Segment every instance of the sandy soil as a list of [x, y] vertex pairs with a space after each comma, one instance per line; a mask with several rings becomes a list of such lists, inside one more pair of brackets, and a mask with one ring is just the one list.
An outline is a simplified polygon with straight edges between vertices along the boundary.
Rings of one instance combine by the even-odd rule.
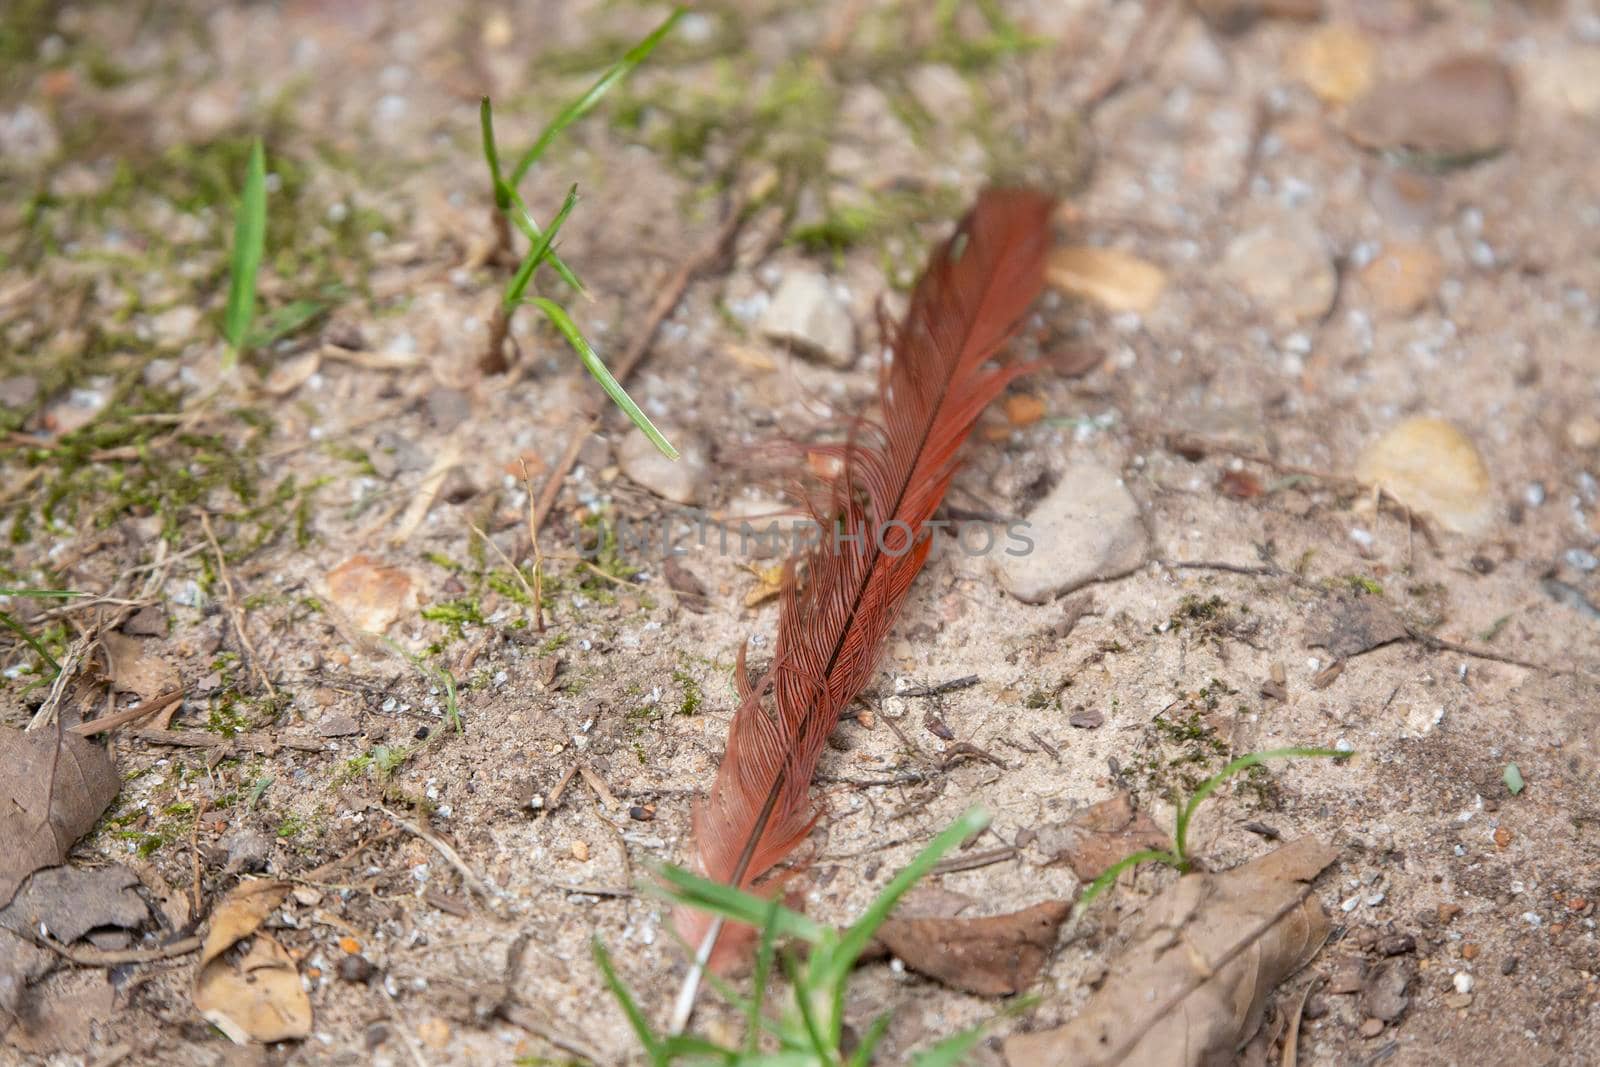
[[[1226, 869], [1271, 847], [1260, 828], [1335, 842], [1341, 863], [1317, 885], [1338, 930], [1314, 962], [1273, 996], [1257, 1057], [1313, 982], [1299, 1062], [1421, 1064], [1600, 1062], [1599, 572], [1600, 340], [1600, 13], [1587, 1], [1482, 5], [1329, 0], [1322, 21], [1271, 19], [1226, 36], [1177, 6], [1081, 1], [1001, 5], [1038, 42], [994, 62], [938, 49], [932, 17], [869, 5], [711, 5], [611, 103], [574, 128], [524, 186], [541, 218], [580, 185], [560, 250], [591, 292], [568, 303], [608, 360], [624, 352], [661, 286], [718, 231], [727, 202], [799, 181], [794, 220], [764, 205], [741, 228], [730, 257], [692, 281], [627, 386], [672, 437], [702, 444], [697, 505], [735, 515], [766, 506], [744, 459], [751, 445], [871, 398], [876, 358], [843, 369], [798, 356], [761, 335], [759, 313], [787, 273], [820, 271], [838, 285], [864, 353], [874, 346], [873, 308], [993, 170], [1045, 180], [1069, 195], [1064, 240], [1120, 248], [1161, 269], [1166, 288], [1143, 315], [1049, 293], [1021, 347], [1102, 356], [1087, 374], [1038, 373], [1013, 391], [1040, 401], [986, 414], [950, 500], [968, 510], [1020, 516], [1069, 470], [1097, 463], [1120, 475], [1150, 537], [1145, 565], [1039, 606], [1009, 596], [988, 561], [942, 551], [918, 581], [867, 705], [823, 760], [820, 790], [831, 810], [804, 885], [810, 915], [846, 922], [930, 836], [975, 801], [995, 815], [979, 850], [1022, 843], [1012, 858], [937, 880], [994, 913], [1076, 893], [1078, 880], [1027, 844], [1030, 834], [1121, 788], [1168, 826], [1174, 797], [1233, 754], [1287, 745], [1353, 746], [1355, 759], [1284, 763], [1209, 802], [1193, 831], [1203, 865]], [[492, 94], [508, 154], [661, 11], [621, 4], [340, 4], [26, 5], [12, 16], [20, 57], [0, 78], [0, 196], [5, 583], [86, 590], [106, 601], [6, 606], [75, 664], [60, 713], [86, 720], [176, 676], [187, 695], [172, 728], [303, 742], [256, 753], [179, 748], [113, 733], [124, 792], [72, 862], [121, 862], [214, 904], [256, 847], [271, 875], [299, 879], [388, 829], [380, 803], [427, 824], [499, 893], [486, 902], [423, 839], [389, 835], [296, 894], [273, 922], [312, 990], [314, 1036], [270, 1049], [235, 1049], [192, 1008], [188, 960], [114, 970], [118, 1012], [89, 1029], [88, 1062], [122, 1043], [134, 1062], [561, 1062], [552, 1033], [625, 1063], [634, 1046], [588, 955], [597, 934], [647, 1009], [662, 1019], [685, 966], [654, 898], [632, 892], [649, 865], [688, 858], [691, 801], [713, 775], [734, 700], [730, 669], [741, 641], [771, 639], [774, 603], [745, 607], [762, 562], [698, 550], [683, 561], [709, 594], [703, 606], [670, 588], [658, 552], [586, 567], [571, 556], [595, 516], [659, 522], [679, 509], [622, 471], [627, 424], [612, 410], [580, 452], [542, 531], [543, 631], [509, 559], [533, 573], [521, 463], [540, 486], [604, 398], [557, 336], [520, 315], [516, 366], [495, 376], [479, 367], [509, 262], [498, 250], [477, 136], [477, 97]], [[1371, 48], [1375, 76], [1408, 77], [1463, 51], [1498, 55], [1518, 81], [1517, 123], [1504, 152], [1432, 174], [1397, 206], [1388, 160], [1344, 136], [1348, 108], [1307, 88], [1306, 41], [1330, 24], [1354, 27]], [[224, 375], [217, 331], [241, 143], [260, 130], [277, 171], [265, 301], [326, 300], [327, 315]], [[1440, 415], [1464, 429], [1488, 467], [1490, 521], [1472, 536], [1385, 503], [1351, 480], [1361, 450], [1409, 415]], [[1063, 936], [1033, 1009], [995, 1029], [1044, 1028], [1072, 1016], [1171, 871], [1143, 868]], [[850, 1019], [894, 1011], [886, 1063], [997, 1008], [878, 963], [857, 976]], [[1396, 932], [1416, 938], [1409, 1009], [1377, 1028], [1339, 981]], [[1381, 597], [1415, 635], [1349, 658], [1336, 678], [1313, 638], [1360, 597]], [[1423, 248], [1438, 273], [1412, 303], [1372, 282], [1364, 267], [1399, 241]], [[1315, 248], [1310, 280], [1282, 260], [1225, 270], [1230, 242], [1259, 225]], [[23, 645], [5, 649], [4, 721], [20, 726], [48, 696]], [[864, 205], [880, 220], [833, 253], [784, 240]], [[396, 569], [371, 598], [341, 596], [329, 576], [356, 555]], [[76, 639], [96, 621], [140, 635], [129, 662]], [[980, 683], [930, 700], [895, 694], [968, 674]], [[1266, 492], [1241, 498], [1218, 487], [1228, 471], [1250, 474]], [[351, 605], [388, 624], [389, 646], [362, 635]], [[439, 668], [456, 680], [462, 730], [451, 729]], [[57, 972], [51, 990], [106, 979], [93, 969]], [[1252, 289], [1280, 271], [1296, 281], [1270, 300]], [[1528, 784], [1512, 796], [1501, 777], [1511, 762]], [[957, 743], [993, 758], [948, 760]]]

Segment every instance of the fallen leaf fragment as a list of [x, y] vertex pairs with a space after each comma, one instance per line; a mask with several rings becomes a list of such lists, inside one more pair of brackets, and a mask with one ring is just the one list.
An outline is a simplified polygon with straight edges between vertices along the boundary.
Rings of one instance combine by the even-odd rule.
[[1147, 924], [1119, 959], [1110, 964], [1107, 979], [1072, 1021], [1054, 1030], [1013, 1036], [1003, 1046], [1009, 1067], [1126, 1063], [1154, 1067], [1188, 1067], [1233, 1062], [1236, 1049], [1258, 1028], [1269, 992], [1318, 953], [1329, 933], [1328, 917], [1310, 890], [1310, 883], [1338, 857], [1337, 849], [1309, 836], [1225, 874], [1189, 874], [1149, 904]]
[[[201, 952], [192, 999], [199, 1012], [238, 1045], [253, 1041], [264, 1043], [303, 1038], [311, 1032], [311, 1006], [292, 957], [275, 939], [257, 931], [262, 922], [288, 897], [289, 884], [266, 880], [241, 883], [218, 905]], [[235, 959], [228, 951], [246, 938], [252, 938], [248, 949]]]
[[18, 891], [10, 904], [0, 910], [0, 926], [25, 935], [42, 931], [63, 944], [74, 942], [95, 928], [108, 927], [131, 929], [138, 927], [149, 917], [149, 909], [133, 887], [140, 883], [135, 871], [119, 865], [100, 868], [57, 867], [35, 872]]
[[5, 1042], [26, 1055], [43, 1058], [57, 1053], [80, 1053], [89, 1048], [93, 1037], [93, 1026], [112, 1017], [114, 1010], [114, 990], [106, 974], [99, 970], [49, 982], [47, 988], [40, 990], [26, 1011], [17, 1014], [16, 1024], [5, 1032]]
[[0, 907], [10, 903], [24, 879], [37, 870], [62, 863], [73, 843], [92, 827], [120, 789], [120, 781], [110, 756], [93, 741], [68, 732], [58, 736], [49, 730], [28, 732], [0, 727], [0, 843]]
[[1047, 267], [1047, 279], [1050, 285], [1065, 292], [1092, 300], [1112, 311], [1145, 313], [1155, 306], [1166, 286], [1166, 274], [1158, 266], [1118, 249], [1089, 246], [1068, 246], [1055, 249], [1051, 254]]
[[785, 565], [781, 563], [766, 567], [750, 566], [746, 568], [757, 578], [757, 584], [745, 594], [743, 602], [746, 607], [755, 607], [766, 601], [777, 597], [782, 592]]
[[1357, 463], [1356, 476], [1362, 482], [1383, 490], [1408, 508], [1428, 514], [1449, 530], [1466, 535], [1483, 534], [1495, 519], [1489, 476], [1481, 455], [1471, 440], [1446, 419], [1416, 417], [1405, 420], [1366, 448]]
[[1066, 863], [1082, 881], [1090, 881], [1127, 856], [1145, 849], [1162, 849], [1170, 846], [1170, 839], [1145, 812], [1135, 810], [1129, 793], [1121, 792], [1077, 813], [1068, 821], [1040, 828], [1034, 845], [1048, 857], [1047, 864]]
[[1307, 646], [1325, 648], [1338, 662], [1408, 636], [1407, 628], [1397, 615], [1375, 596], [1337, 597], [1325, 620], [1308, 633]]
[[1032, 985], [1055, 948], [1058, 929], [1071, 910], [1069, 901], [1052, 900], [1009, 914], [978, 918], [891, 918], [882, 925], [875, 936], [879, 946], [901, 960], [907, 968], [950, 987], [977, 995], [1004, 996], [1020, 992]]
[[1468, 161], [1497, 152], [1510, 143], [1517, 115], [1516, 90], [1508, 68], [1497, 60], [1483, 55], [1458, 55], [1440, 61], [1415, 78], [1382, 83], [1352, 106], [1345, 131], [1357, 143], [1372, 149], [1402, 149], [1420, 153], [1442, 162]]
[[697, 577], [674, 556], [668, 556], [663, 565], [663, 575], [669, 586], [678, 596], [680, 604], [687, 610], [697, 614], [703, 614], [708, 608], [710, 601], [704, 586]]
[[102, 634], [101, 640], [109, 658], [113, 688], [119, 692], [135, 693], [141, 700], [148, 700], [181, 686], [181, 678], [177, 669], [158, 654], [156, 642], [143, 640], [116, 632]]
[[357, 628], [381, 635], [398, 619], [413, 596], [412, 580], [405, 571], [368, 555], [358, 554], [345, 561], [326, 575], [327, 591], [332, 602]]

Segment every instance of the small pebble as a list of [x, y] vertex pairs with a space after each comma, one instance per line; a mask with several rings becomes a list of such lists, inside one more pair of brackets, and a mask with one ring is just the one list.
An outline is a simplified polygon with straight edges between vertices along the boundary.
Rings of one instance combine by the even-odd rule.
[[1453, 977], [1453, 985], [1457, 992], [1463, 994], [1472, 992], [1474, 985], [1474, 981], [1471, 974], [1464, 972], [1458, 972]]
[[1377, 1036], [1383, 1032], [1385, 1025], [1383, 1021], [1375, 1018], [1368, 1018], [1360, 1025], [1359, 1030], [1360, 1034], [1364, 1037], [1372, 1038]]
[[372, 963], [361, 955], [347, 955], [339, 960], [337, 967], [337, 972], [340, 978], [348, 982], [363, 983], [368, 981], [374, 973], [376, 969]]

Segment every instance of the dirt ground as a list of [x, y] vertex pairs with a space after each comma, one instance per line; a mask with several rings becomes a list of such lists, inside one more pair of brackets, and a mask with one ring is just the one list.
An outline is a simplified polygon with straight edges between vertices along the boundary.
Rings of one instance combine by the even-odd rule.
[[[1033, 844], [1037, 832], [1122, 789], [1167, 827], [1177, 798], [1234, 754], [1291, 745], [1353, 747], [1354, 759], [1281, 762], [1220, 792], [1200, 811], [1191, 843], [1204, 868], [1227, 869], [1301, 834], [1331, 840], [1341, 859], [1316, 885], [1336, 932], [1312, 963], [1277, 990], [1246, 1060], [1264, 1063], [1308, 986], [1300, 1064], [1600, 1063], [1600, 569], [1600, 9], [1589, 0], [1489, 3], [1378, 0], [1263, 4], [1268, 16], [1228, 33], [1177, 2], [1001, 2], [1013, 38], [964, 4], [946, 27], [929, 4], [706, 4], [597, 111], [571, 128], [522, 185], [534, 214], [547, 219], [575, 181], [581, 197], [559, 246], [590, 296], [542, 279], [615, 366], [681, 266], [700, 266], [625, 384], [686, 455], [686, 477], [663, 474], [556, 334], [519, 312], [511, 370], [484, 371], [496, 306], [514, 263], [499, 243], [478, 138], [478, 97], [492, 95], [507, 156], [666, 11], [630, 3], [19, 3], [0, 14], [0, 387], [4, 392], [2, 585], [88, 591], [92, 599], [0, 604], [65, 667], [60, 684], [29, 645], [2, 635], [4, 722], [21, 727], [49, 700], [69, 726], [180, 685], [177, 746], [137, 723], [109, 732], [123, 790], [70, 862], [129, 865], [161, 906], [137, 944], [172, 941], [250, 872], [295, 884], [268, 925], [294, 958], [316, 1014], [307, 1040], [236, 1048], [193, 1007], [193, 958], [54, 970], [29, 992], [44, 1001], [110, 981], [116, 1010], [20, 1057], [30, 1062], [353, 1063], [630, 1062], [636, 1048], [589, 955], [596, 934], [653, 1018], [663, 1021], [686, 964], [655, 897], [635, 891], [651, 865], [689, 860], [691, 802], [712, 780], [735, 701], [731, 669], [741, 641], [771, 642], [776, 604], [756, 600], [770, 562], [694, 548], [671, 583], [659, 550], [574, 552], [607, 523], [760, 512], [774, 500], [745, 462], [751, 447], [869, 403], [877, 380], [875, 300], [899, 298], [926, 249], [991, 174], [1046, 182], [1065, 196], [1062, 242], [1119, 248], [1158, 272], [1161, 294], [1139, 310], [1051, 290], [1018, 345], [1051, 361], [984, 416], [948, 502], [975, 515], [1024, 516], [1074, 469], [1108, 468], [1137, 502], [1143, 563], [1034, 605], [1008, 593], [989, 560], [941, 550], [917, 582], [860, 719], [843, 724], [817, 785], [829, 808], [802, 885], [813, 918], [847, 922], [916, 850], [973, 802], [991, 811], [994, 862], [932, 881], [990, 914], [1075, 896], [1080, 882]], [[1509, 135], [1473, 162], [1405, 159], [1348, 136], [1361, 90], [1467, 53], [1498, 57], [1517, 86]], [[1414, 414], [1449, 419], [1480, 454], [1489, 479], [1473, 523], [1378, 499], [1354, 478], [1363, 450]], [[312, 300], [319, 315], [227, 373], [219, 332], [233, 207], [251, 135], [270, 153], [266, 309]], [[1172, 871], [1147, 867], [1065, 928], [1032, 1006], [994, 1034], [1057, 1026], [1084, 1002]], [[850, 1022], [894, 1012], [883, 1061], [995, 1014], [998, 1005], [878, 963], [853, 982]], [[819, 273], [854, 323], [853, 366], [809, 358], [766, 336], [759, 321], [785, 277]], [[1369, 600], [1406, 624], [1401, 638], [1342, 658], [1312, 642]], [[1412, 936], [1405, 1010], [1372, 1019], [1367, 983], [1397, 934]], [[524, 466], [536, 494], [578, 447], [533, 550]], [[740, 205], [752, 205], [726, 257], [696, 260]], [[450, 844], [487, 893], [384, 809]], [[971, 674], [978, 683], [928, 699], [897, 694]], [[701, 1026], [738, 1032], [708, 995]], [[1253, 254], [1238, 239], [1258, 231], [1281, 241]]]

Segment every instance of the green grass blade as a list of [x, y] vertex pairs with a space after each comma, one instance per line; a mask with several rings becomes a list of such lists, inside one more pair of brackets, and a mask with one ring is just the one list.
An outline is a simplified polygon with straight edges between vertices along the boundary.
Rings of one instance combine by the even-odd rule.
[[826, 928], [805, 916], [760, 897], [725, 884], [706, 879], [680, 868], [665, 865], [656, 872], [663, 885], [657, 889], [677, 902], [764, 930], [770, 923], [776, 938], [793, 937], [816, 945], [830, 932]]
[[293, 334], [315, 321], [329, 310], [330, 305], [321, 301], [307, 300], [297, 300], [267, 313], [250, 331], [244, 347], [250, 349], [264, 347]]
[[1142, 850], [1123, 858], [1102, 872], [1081, 892], [1073, 908], [1073, 918], [1081, 916], [1095, 899], [1115, 882], [1124, 870], [1145, 862], [1158, 862], [1181, 869], [1182, 863], [1176, 853], [1166, 850]]
[[762, 934], [755, 962], [752, 991], [747, 1010], [747, 1026], [745, 1052], [748, 1055], [756, 1053], [761, 1031], [762, 1010], [774, 957], [777, 926], [777, 911], [781, 906], [775, 898], [769, 905], [767, 918], [762, 927]]
[[618, 1001], [638, 1039], [654, 1063], [665, 1063], [661, 1042], [654, 1034], [648, 1021], [629, 991], [617, 975], [602, 941], [596, 936], [590, 940], [593, 958], [605, 984]]
[[542, 311], [579, 356], [584, 365], [611, 399], [668, 459], [677, 460], [680, 453], [659, 431], [613, 376], [579, 331], [563, 307], [546, 298], [537, 297], [527, 301]]
[[263, 147], [259, 137], [252, 146], [242, 197], [236, 213], [230, 277], [230, 286], [223, 327], [224, 336], [231, 346], [224, 365], [231, 368], [247, 345], [256, 308], [258, 273], [264, 250], [266, 222], [265, 164]]
[[1341, 759], [1348, 758], [1355, 753], [1334, 749], [1303, 747], [1290, 747], [1247, 754], [1232, 761], [1215, 775], [1203, 782], [1177, 816], [1174, 835], [1175, 851], [1180, 860], [1186, 865], [1188, 857], [1186, 842], [1188, 827], [1195, 811], [1202, 802], [1228, 779], [1242, 771], [1270, 759], [1285, 758], [1312, 758], [1327, 757]]
[[492, 108], [489, 96], [483, 96], [480, 101], [480, 127], [483, 150], [490, 173], [497, 210], [504, 212], [510, 207], [510, 191], [506, 186], [502, 174], [498, 150], [493, 129]]
[[[531, 242], [543, 241], [543, 231], [537, 224], [519, 194], [514, 190], [509, 191], [514, 210], [511, 215], [513, 221]], [[552, 250], [547, 258], [553, 270], [575, 290], [582, 294], [588, 292], [571, 268]]]
[[[833, 1059], [832, 1051], [837, 1045], [837, 1040], [826, 1040], [815, 1017], [811, 995], [815, 987], [807, 985], [799, 972], [799, 966], [789, 952], [783, 952], [779, 957], [783, 969], [795, 993], [795, 1000], [805, 1032], [819, 1063], [826, 1063]], [[836, 1010], [833, 1017], [839, 1018]]]
[[81, 591], [28, 588], [0, 588], [0, 597], [23, 597], [35, 599], [68, 599], [85, 597], [92, 594]]
[[[491, 177], [497, 209], [506, 214], [530, 242], [537, 243], [544, 239], [544, 234], [517, 192], [506, 183], [500, 168], [500, 161], [492, 123], [492, 109], [489, 98], [483, 97], [480, 106], [480, 124], [485, 158], [491, 172]], [[584, 286], [567, 264], [552, 252], [548, 261], [560, 277], [580, 293], [585, 291]]]
[[538, 161], [554, 140], [565, 128], [594, 108], [610, 89], [649, 56], [661, 41], [686, 14], [686, 8], [679, 7], [674, 9], [664, 22], [609, 67], [586, 92], [568, 104], [544, 130], [534, 145], [527, 150], [519, 160], [510, 178], [509, 186], [514, 190], [534, 163]]
[[11, 630], [24, 642], [50, 667], [52, 674], [60, 673], [60, 664], [28, 630], [8, 613], [0, 611], [0, 624]]
[[932, 840], [881, 892], [859, 919], [844, 931], [832, 959], [825, 962], [831, 973], [828, 978], [836, 987], [842, 987], [845, 975], [853, 968], [856, 960], [902, 896], [931, 871], [943, 855], [989, 824], [989, 816], [982, 809], [973, 807]]
[[552, 255], [552, 243], [578, 201], [576, 183], [570, 189], [560, 210], [549, 226], [535, 241], [508, 285], [504, 299], [505, 306], [510, 308], [521, 302], [537, 268]]
[[892, 1017], [886, 1012], [876, 1017], [862, 1037], [854, 1053], [849, 1060], [849, 1067], [871, 1067], [873, 1054], [886, 1033]]

